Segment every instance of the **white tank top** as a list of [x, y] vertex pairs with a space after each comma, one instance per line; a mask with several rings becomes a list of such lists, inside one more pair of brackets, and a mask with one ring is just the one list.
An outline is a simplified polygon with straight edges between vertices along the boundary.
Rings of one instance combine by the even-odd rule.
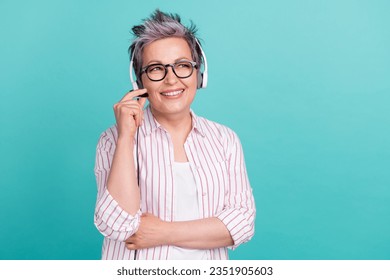
[[[198, 219], [200, 218], [199, 211], [198, 194], [195, 180], [191, 171], [190, 162], [176, 162], [173, 164], [174, 184], [174, 199], [175, 203], [174, 208], [174, 221], [185, 221]], [[170, 246], [170, 259], [177, 260], [192, 260], [207, 259], [206, 250], [190, 249], [180, 248], [182, 247]]]

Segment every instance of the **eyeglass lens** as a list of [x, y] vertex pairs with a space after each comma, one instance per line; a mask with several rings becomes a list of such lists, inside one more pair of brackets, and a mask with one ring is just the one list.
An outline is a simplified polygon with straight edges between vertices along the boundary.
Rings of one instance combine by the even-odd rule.
[[153, 81], [159, 81], [165, 78], [166, 75], [168, 70], [167, 67], [171, 66], [173, 70], [173, 71], [178, 78], [185, 78], [189, 77], [192, 73], [193, 71], [193, 67], [192, 63], [187, 61], [182, 61], [184, 62], [179, 62], [172, 64], [167, 65], [159, 64], [154, 64], [147, 67], [145, 71], [148, 77]]

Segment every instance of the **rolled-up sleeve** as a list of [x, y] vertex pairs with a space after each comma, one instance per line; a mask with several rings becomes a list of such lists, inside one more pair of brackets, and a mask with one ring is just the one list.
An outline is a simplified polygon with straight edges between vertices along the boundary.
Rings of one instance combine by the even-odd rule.
[[225, 225], [229, 232], [234, 242], [234, 245], [229, 247], [231, 249], [235, 249], [241, 244], [248, 241], [253, 237], [255, 226], [254, 227], [256, 211], [254, 199], [251, 186], [250, 185], [246, 169], [242, 147], [238, 137], [233, 131], [228, 130], [227, 145], [226, 153], [227, 157], [228, 183], [227, 190], [225, 193], [224, 207], [222, 211], [216, 215]]
[[111, 196], [107, 189], [107, 181], [115, 149], [115, 142], [113, 134], [113, 128], [110, 128], [101, 135], [97, 147], [96, 152], [95, 169], [94, 167], [98, 191], [94, 217], [94, 223], [98, 230], [106, 237], [118, 241], [125, 241], [138, 230], [141, 214], [140, 209], [134, 216], [128, 213], [120, 207], [116, 200]]

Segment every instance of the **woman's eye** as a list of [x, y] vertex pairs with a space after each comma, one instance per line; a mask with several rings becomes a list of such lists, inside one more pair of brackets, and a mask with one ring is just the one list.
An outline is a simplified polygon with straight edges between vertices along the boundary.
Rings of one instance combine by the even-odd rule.
[[155, 66], [153, 66], [148, 68], [148, 72], [156, 72], [163, 71], [164, 69], [164, 67], [159, 65]]
[[182, 62], [184, 63], [179, 63], [175, 66], [178, 68], [191, 68], [191, 64], [187, 62]]

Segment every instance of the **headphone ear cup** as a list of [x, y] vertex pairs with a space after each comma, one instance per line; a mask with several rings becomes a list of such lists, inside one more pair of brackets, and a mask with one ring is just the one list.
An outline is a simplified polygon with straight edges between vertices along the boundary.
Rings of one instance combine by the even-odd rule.
[[203, 72], [202, 74], [199, 70], [197, 81], [197, 88], [199, 89], [203, 87]]

